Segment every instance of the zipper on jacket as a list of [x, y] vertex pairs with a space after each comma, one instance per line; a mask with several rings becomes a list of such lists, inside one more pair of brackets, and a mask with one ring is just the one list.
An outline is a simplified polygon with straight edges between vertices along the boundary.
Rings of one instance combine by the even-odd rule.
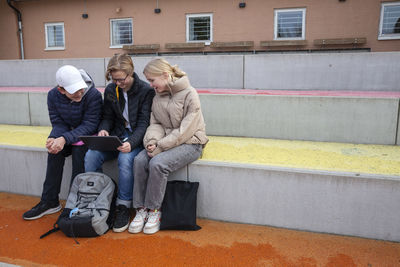
[[169, 106], [171, 102], [172, 98], [172, 92], [170, 96], [169, 95], [169, 100], [167, 106], [167, 110], [168, 116], [170, 122], [171, 128], [172, 130], [174, 127], [171, 119], [171, 115], [168, 111], [169, 111]]

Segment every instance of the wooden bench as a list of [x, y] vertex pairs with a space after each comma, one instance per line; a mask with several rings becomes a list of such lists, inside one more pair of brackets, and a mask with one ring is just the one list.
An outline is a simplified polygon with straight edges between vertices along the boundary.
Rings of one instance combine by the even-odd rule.
[[364, 44], [367, 42], [367, 38], [363, 37], [359, 37], [361, 38], [342, 38], [324, 39], [315, 39], [314, 41], [314, 45], [318, 46], [318, 45], [322, 46], [327, 45], [353, 45]]
[[124, 45], [123, 48], [125, 50], [127, 50], [131, 52], [138, 53], [143, 53], [150, 52], [148, 51], [154, 52], [158, 50], [159, 50], [160, 46], [159, 44], [141, 44], [139, 45]]

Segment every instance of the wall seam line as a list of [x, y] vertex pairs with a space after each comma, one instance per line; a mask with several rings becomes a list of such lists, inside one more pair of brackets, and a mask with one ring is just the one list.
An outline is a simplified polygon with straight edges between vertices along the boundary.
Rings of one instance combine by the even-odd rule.
[[399, 131], [400, 115], [400, 98], [397, 99], [398, 103], [397, 102], [398, 106], [397, 119], [395, 135], [395, 140], [394, 144], [396, 145], [400, 145], [398, 142], [400, 141], [399, 135]]

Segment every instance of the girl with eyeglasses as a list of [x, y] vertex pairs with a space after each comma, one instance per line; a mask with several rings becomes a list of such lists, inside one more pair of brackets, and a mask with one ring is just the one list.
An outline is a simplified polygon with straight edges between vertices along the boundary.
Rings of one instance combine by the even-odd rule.
[[116, 54], [110, 59], [105, 76], [107, 80], [113, 80], [105, 89], [104, 96], [103, 115], [98, 130], [98, 136], [118, 136], [122, 142], [122, 146], [118, 147], [118, 151], [107, 151], [89, 150], [85, 157], [85, 172], [102, 172], [102, 165], [106, 161], [118, 158], [118, 169], [119, 169], [117, 205], [116, 214], [113, 229], [114, 232], [123, 232], [128, 228], [130, 217], [129, 209], [132, 204], [132, 195], [134, 178], [133, 169], [133, 164], [135, 156], [143, 149], [143, 138], [150, 121], [150, 116], [152, 100], [154, 96], [154, 90], [145, 82], [140, 79], [134, 71], [134, 67], [133, 62], [130, 56], [126, 54]]

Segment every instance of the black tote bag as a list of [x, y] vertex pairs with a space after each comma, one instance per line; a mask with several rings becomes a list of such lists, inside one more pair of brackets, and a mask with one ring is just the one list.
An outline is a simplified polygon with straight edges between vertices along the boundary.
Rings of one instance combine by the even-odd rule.
[[202, 228], [196, 224], [197, 193], [199, 185], [199, 182], [180, 181], [176, 180], [167, 182], [166, 190], [161, 209], [162, 217], [161, 219], [160, 230], [198, 230]]

